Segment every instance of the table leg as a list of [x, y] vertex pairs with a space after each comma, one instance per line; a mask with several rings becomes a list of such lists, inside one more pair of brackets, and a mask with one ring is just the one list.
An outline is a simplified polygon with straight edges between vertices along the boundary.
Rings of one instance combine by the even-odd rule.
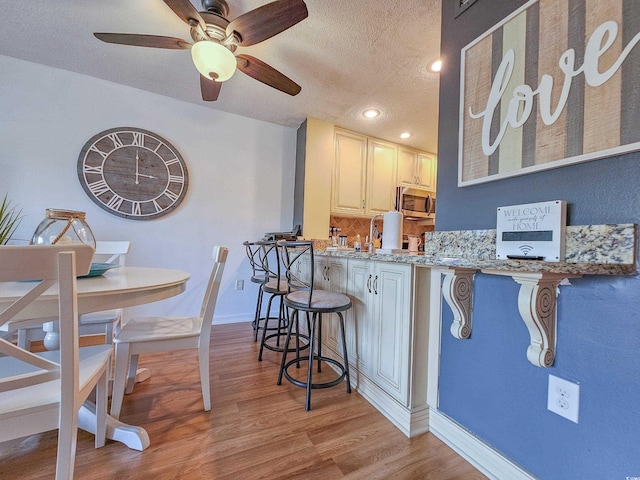
[[[106, 435], [108, 439], [120, 442], [132, 449], [142, 451], [146, 449], [150, 444], [149, 436], [144, 428], [125, 424], [107, 414], [107, 431]], [[96, 428], [96, 421], [95, 406], [92, 402], [86, 401], [79, 411], [78, 420], [78, 426], [87, 432], [95, 434]]]
[[51, 351], [60, 349], [59, 326], [57, 321], [43, 323], [42, 327], [45, 334], [44, 341], [44, 345], [47, 350]]

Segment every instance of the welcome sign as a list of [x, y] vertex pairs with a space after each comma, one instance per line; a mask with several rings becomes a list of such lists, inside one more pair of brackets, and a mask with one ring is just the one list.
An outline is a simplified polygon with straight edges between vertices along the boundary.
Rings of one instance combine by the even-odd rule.
[[496, 234], [496, 259], [529, 259], [556, 262], [563, 261], [565, 257], [566, 201], [557, 200], [545, 202], [499, 207], [497, 211]]
[[640, 149], [640, 45], [640, 2], [636, 0], [532, 0], [462, 50], [458, 185], [466, 186], [618, 154]]

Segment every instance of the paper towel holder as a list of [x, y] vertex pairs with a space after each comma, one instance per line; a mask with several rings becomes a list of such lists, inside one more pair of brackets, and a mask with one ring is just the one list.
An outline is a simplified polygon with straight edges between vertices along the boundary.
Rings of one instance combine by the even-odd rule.
[[381, 248], [377, 250], [381, 253], [396, 253], [402, 250], [402, 237], [403, 213], [397, 210], [392, 210], [383, 214], [376, 214], [371, 218], [370, 227], [368, 251], [370, 253], [375, 253], [375, 249], [373, 239], [373, 235], [375, 220], [382, 217], [383, 221], [383, 239]]

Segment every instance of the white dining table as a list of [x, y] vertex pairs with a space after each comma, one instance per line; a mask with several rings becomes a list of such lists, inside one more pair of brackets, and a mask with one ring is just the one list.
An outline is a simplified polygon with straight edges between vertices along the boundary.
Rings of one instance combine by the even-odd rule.
[[[177, 270], [156, 268], [126, 266], [109, 270], [102, 276], [79, 278], [77, 284], [78, 314], [81, 314], [146, 304], [172, 297], [185, 291], [187, 282], [190, 277], [189, 273]], [[11, 331], [26, 327], [41, 325], [56, 318], [58, 310], [57, 287], [55, 285], [13, 319], [2, 326], [2, 330]], [[149, 438], [147, 432], [141, 427], [128, 425], [108, 416], [107, 421], [107, 438], [123, 443], [130, 448], [141, 451], [149, 447]], [[31, 289], [33, 285], [29, 282], [0, 282], [0, 312]], [[79, 413], [79, 427], [95, 434], [95, 405], [86, 401]]]

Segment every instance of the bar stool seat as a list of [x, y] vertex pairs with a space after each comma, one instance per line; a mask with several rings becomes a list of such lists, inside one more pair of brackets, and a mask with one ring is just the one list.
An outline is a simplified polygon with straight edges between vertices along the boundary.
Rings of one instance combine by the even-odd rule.
[[285, 299], [285, 303], [291, 308], [308, 310], [309, 312], [333, 313], [350, 309], [351, 301], [348, 296], [338, 293], [330, 292], [323, 290], [314, 290], [312, 295], [311, 302], [308, 301], [309, 293], [305, 291], [295, 291], [288, 294]]
[[[344, 294], [313, 288], [314, 265], [313, 258], [313, 242], [297, 242], [280, 242], [279, 247], [288, 282], [288, 292], [284, 297], [284, 305], [293, 311], [288, 324], [286, 337], [277, 384], [281, 384], [283, 376], [294, 385], [306, 388], [305, 408], [308, 412], [311, 408], [311, 390], [333, 387], [345, 380], [347, 393], [351, 393], [349, 366], [344, 323], [343, 312], [352, 307], [351, 299]], [[327, 313], [333, 313], [338, 316], [343, 355], [343, 362], [322, 355], [322, 316]], [[294, 326], [297, 343], [300, 335], [299, 324], [299, 312], [306, 312], [308, 322], [311, 313], [308, 338], [309, 346], [308, 358], [301, 357], [299, 348], [294, 349], [296, 357], [287, 362], [287, 355], [291, 350], [289, 346]], [[314, 360], [317, 364], [317, 372], [321, 373], [322, 363], [332, 364], [338, 376], [332, 380], [313, 382], [313, 368]], [[289, 371], [292, 367], [300, 368], [300, 362], [308, 362], [307, 377], [305, 381], [296, 379]], [[299, 278], [295, 264], [307, 256], [310, 260], [307, 278]], [[315, 346], [317, 338], [317, 352]]]

